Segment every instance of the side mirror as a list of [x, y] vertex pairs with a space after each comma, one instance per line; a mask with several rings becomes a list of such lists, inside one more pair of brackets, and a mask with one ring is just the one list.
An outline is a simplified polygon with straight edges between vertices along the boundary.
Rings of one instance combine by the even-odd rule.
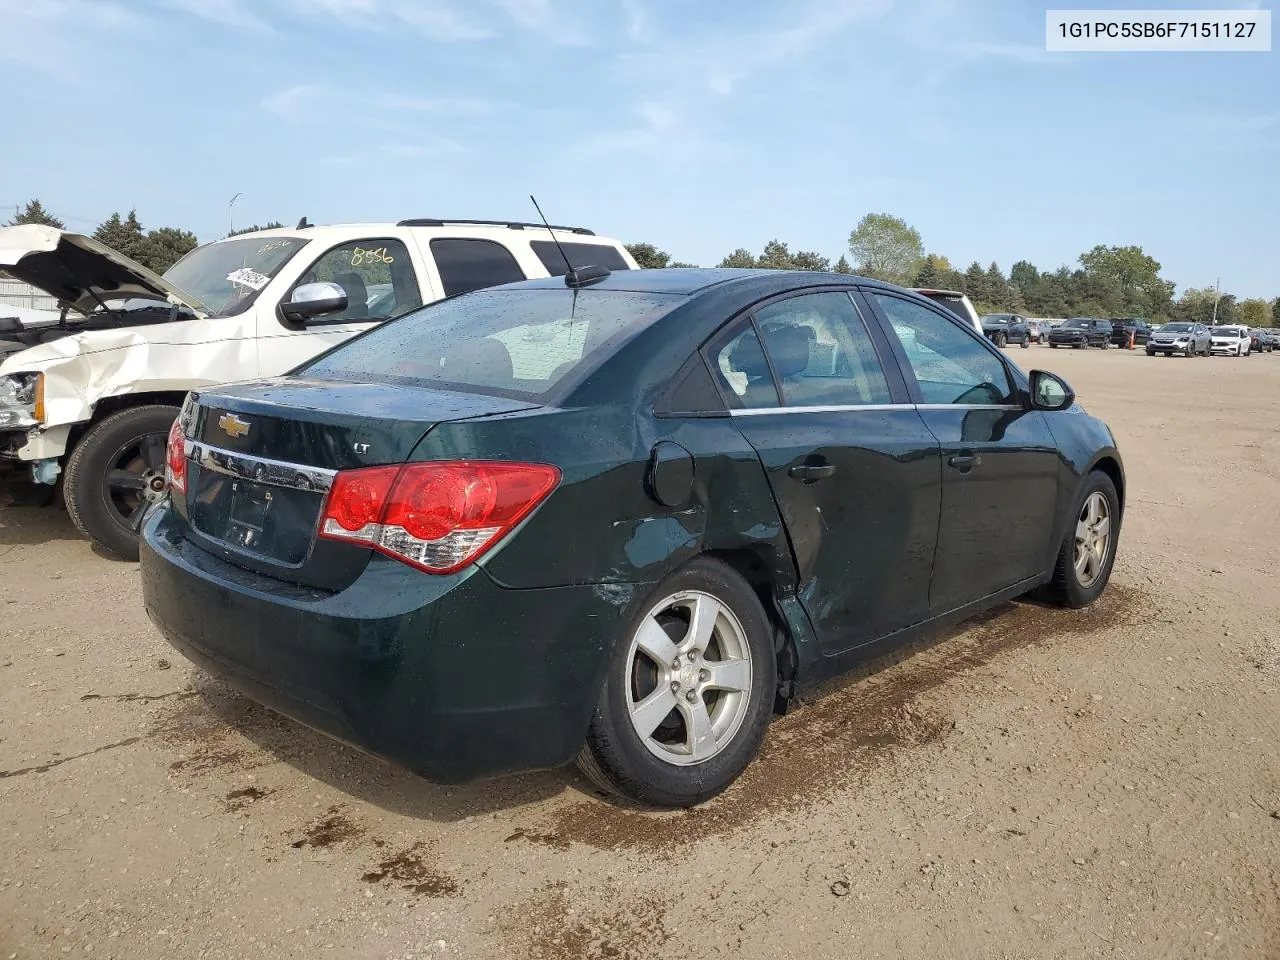
[[345, 310], [348, 306], [348, 295], [341, 285], [331, 282], [318, 282], [299, 285], [294, 290], [289, 301], [280, 304], [280, 312], [286, 320], [304, 323], [307, 319]]
[[1030, 388], [1032, 408], [1050, 411], [1060, 411], [1068, 409], [1073, 403], [1075, 399], [1074, 391], [1063, 379], [1052, 373], [1042, 370], [1033, 370], [1030, 375]]

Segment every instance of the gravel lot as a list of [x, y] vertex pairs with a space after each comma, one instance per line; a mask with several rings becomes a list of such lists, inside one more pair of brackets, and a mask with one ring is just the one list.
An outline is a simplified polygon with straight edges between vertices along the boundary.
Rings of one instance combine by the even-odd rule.
[[1280, 957], [1280, 432], [1280, 358], [1150, 359], [1135, 351], [1009, 350], [1013, 360], [1059, 371], [1115, 430], [1129, 475], [1129, 504], [1111, 589], [1093, 609], [1075, 614], [1017, 602], [845, 683], [773, 724], [762, 757], [730, 793], [695, 811], [655, 815], [608, 805], [567, 769], [448, 790], [429, 784], [272, 715], [190, 668], [151, 628], [140, 606], [136, 566], [97, 557], [57, 509], [0, 509], [0, 956], [213, 957], [805, 957]]

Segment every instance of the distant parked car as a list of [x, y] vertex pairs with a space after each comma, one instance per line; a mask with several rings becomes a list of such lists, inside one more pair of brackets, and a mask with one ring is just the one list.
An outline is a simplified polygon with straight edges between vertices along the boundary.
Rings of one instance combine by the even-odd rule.
[[1111, 318], [1112, 330], [1111, 343], [1116, 346], [1123, 347], [1127, 346], [1132, 335], [1135, 345], [1144, 345], [1149, 341], [1151, 334], [1151, 326], [1144, 320], [1133, 318]]
[[1259, 329], [1250, 329], [1251, 347], [1251, 351], [1261, 353], [1271, 352], [1275, 347], [1275, 342], [1271, 334], [1267, 331]]
[[1029, 346], [1031, 338], [1029, 328], [1025, 319], [1015, 314], [991, 314], [981, 317], [981, 326], [984, 334], [998, 346], [1003, 347], [1010, 343], [1019, 343], [1024, 349]]
[[1109, 320], [1095, 318], [1071, 318], [1049, 333], [1049, 347], [1069, 346], [1076, 349], [1094, 346], [1106, 349], [1111, 345], [1112, 326]]
[[1031, 341], [1037, 343], [1043, 343], [1047, 341], [1048, 332], [1051, 328], [1050, 324], [1046, 321], [1038, 319], [1027, 319], [1026, 321]]
[[1251, 351], [1251, 338], [1248, 328], [1240, 325], [1214, 326], [1211, 331], [1211, 352], [1216, 355], [1237, 356], [1248, 356]]
[[937, 303], [963, 319], [981, 333], [984, 332], [980, 319], [972, 303], [964, 293], [959, 291], [924, 288], [911, 288], [917, 293]]
[[1152, 333], [1146, 345], [1146, 352], [1149, 357], [1159, 354], [1170, 356], [1175, 354], [1190, 357], [1200, 355], [1209, 356], [1211, 340], [1209, 330], [1204, 324], [1191, 322], [1172, 322], [1161, 326]]

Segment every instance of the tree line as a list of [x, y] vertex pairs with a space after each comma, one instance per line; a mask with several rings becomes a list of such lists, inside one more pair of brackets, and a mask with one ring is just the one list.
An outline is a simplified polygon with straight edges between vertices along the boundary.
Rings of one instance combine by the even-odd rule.
[[[767, 268], [855, 273], [905, 286], [961, 291], [969, 296], [979, 313], [1012, 312], [1034, 317], [1139, 317], [1157, 324], [1173, 320], [1214, 321], [1220, 324], [1241, 323], [1255, 327], [1280, 325], [1280, 300], [1242, 299], [1211, 287], [1186, 289], [1175, 299], [1175, 284], [1160, 277], [1161, 264], [1137, 246], [1096, 246], [1079, 256], [1076, 266], [1043, 271], [1027, 260], [1018, 260], [1006, 274], [995, 261], [984, 268], [977, 260], [961, 272], [942, 254], [927, 251], [919, 232], [901, 219], [886, 213], [866, 214], [849, 235], [848, 252], [834, 261], [814, 251], [791, 251], [787, 243], [775, 239], [768, 242], [759, 256], [741, 247], [721, 259], [720, 267]], [[627, 245], [641, 267], [685, 266], [651, 243]]]
[[[980, 313], [1013, 312], [1035, 317], [1140, 317], [1159, 324], [1172, 319], [1208, 322], [1216, 317], [1216, 322], [1280, 327], [1280, 300], [1239, 299], [1210, 287], [1186, 289], [1175, 299], [1175, 284], [1160, 277], [1161, 264], [1137, 246], [1096, 246], [1079, 256], [1076, 267], [1062, 266], [1044, 272], [1025, 259], [1014, 263], [1007, 274], [994, 261], [984, 268], [977, 260], [960, 272], [945, 255], [927, 251], [919, 232], [902, 219], [886, 213], [868, 213], [850, 233], [847, 252], [834, 261], [816, 251], [791, 250], [787, 242], [770, 240], [759, 255], [738, 247], [719, 262], [720, 267], [765, 268], [858, 274], [906, 286], [956, 290], [966, 293]], [[174, 227], [144, 228], [133, 209], [124, 216], [113, 212], [92, 234], [95, 239], [161, 274], [199, 243], [194, 233]], [[691, 267], [650, 242], [628, 243], [627, 247], [641, 268]], [[65, 229], [65, 224], [33, 199], [8, 224], [38, 223]], [[234, 231], [239, 234], [283, 225], [275, 221]]]

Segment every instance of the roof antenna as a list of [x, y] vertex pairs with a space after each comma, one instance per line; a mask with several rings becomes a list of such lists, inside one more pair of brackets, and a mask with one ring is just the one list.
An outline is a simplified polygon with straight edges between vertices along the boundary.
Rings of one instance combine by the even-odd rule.
[[573, 271], [572, 265], [564, 250], [546, 218], [534, 196], [530, 194], [530, 199], [547, 229], [561, 256], [565, 263], [566, 269], [566, 283], [568, 283], [569, 276]]

